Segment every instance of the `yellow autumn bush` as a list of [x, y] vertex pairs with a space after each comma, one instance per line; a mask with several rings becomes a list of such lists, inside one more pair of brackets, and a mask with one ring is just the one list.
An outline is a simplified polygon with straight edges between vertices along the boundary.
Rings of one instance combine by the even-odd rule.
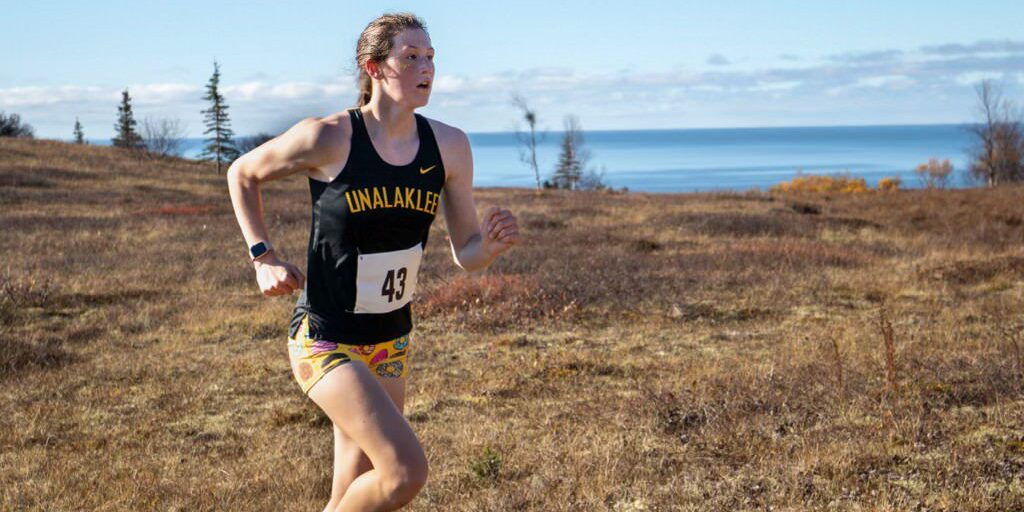
[[878, 191], [894, 191], [899, 190], [902, 180], [898, 177], [885, 177], [878, 181], [877, 188]]
[[868, 192], [870, 189], [863, 178], [856, 178], [846, 175], [799, 175], [790, 181], [777, 184], [770, 189], [774, 192], [788, 193], [792, 192], [829, 193], [859, 193]]
[[[788, 182], [783, 182], [771, 187], [771, 192], [784, 193], [827, 193], [856, 194], [874, 191], [866, 182], [864, 178], [851, 176], [847, 174], [839, 175], [805, 175], [801, 174]], [[898, 177], [885, 177], [880, 180], [877, 187], [877, 191], [891, 191], [898, 190], [903, 181]]]

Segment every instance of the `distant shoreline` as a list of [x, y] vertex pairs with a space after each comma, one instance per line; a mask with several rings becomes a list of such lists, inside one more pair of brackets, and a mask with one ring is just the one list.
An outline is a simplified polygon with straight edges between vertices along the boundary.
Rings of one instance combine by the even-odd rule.
[[[728, 131], [763, 130], [829, 129], [858, 128], [909, 128], [932, 127], [966, 127], [976, 123], [975, 122], [966, 121], [954, 123], [909, 123], [887, 124], [851, 124], [829, 125], [795, 125], [761, 126], [702, 127], [658, 128], [612, 129], [585, 129], [585, 134], [616, 133], [638, 133], [671, 132]], [[475, 131], [466, 133], [471, 137], [477, 135], [485, 136], [506, 135], [514, 135], [515, 131]], [[35, 137], [42, 140], [55, 140], [63, 142], [73, 142], [73, 138]], [[105, 140], [109, 142], [111, 138], [86, 138], [91, 143]], [[547, 130], [548, 134], [563, 134], [561, 130]], [[236, 139], [255, 136], [257, 134], [248, 134], [246, 135], [236, 135]], [[188, 140], [206, 140], [202, 138], [187, 137]], [[93, 144], [97, 145], [110, 145], [108, 144]]]
[[[951, 187], [973, 186], [966, 175], [969, 164], [969, 151], [976, 142], [964, 124], [861, 125], [742, 128], [627, 130], [584, 130], [585, 148], [590, 151], [589, 169], [597, 173], [605, 172], [604, 182], [611, 187], [650, 192], [701, 192], [711, 190], [764, 190], [776, 184], [792, 180], [800, 173], [826, 175], [846, 174], [863, 178], [873, 187], [882, 179], [899, 177], [904, 189], [920, 186], [913, 169], [932, 158], [949, 159], [954, 168]], [[515, 132], [469, 133], [474, 158], [474, 182], [480, 186], [532, 187], [536, 182], [533, 169], [521, 160], [523, 147]], [[548, 132], [538, 141], [537, 158], [542, 180], [549, 178], [559, 157], [562, 132]], [[179, 154], [185, 159], [194, 159], [202, 150], [204, 138], [185, 138]], [[110, 146], [110, 139], [87, 139], [91, 145]]]

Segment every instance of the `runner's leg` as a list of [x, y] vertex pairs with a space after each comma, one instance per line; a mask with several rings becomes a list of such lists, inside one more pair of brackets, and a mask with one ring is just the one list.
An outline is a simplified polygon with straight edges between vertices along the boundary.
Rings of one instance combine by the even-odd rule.
[[[427, 475], [427, 460], [416, 436], [386, 388], [362, 361], [356, 361], [334, 368], [309, 390], [309, 396], [347, 436], [357, 443], [374, 467], [353, 480], [338, 504], [338, 510], [394, 510], [412, 500], [425, 483]], [[388, 387], [401, 388], [397, 383]]]
[[[323, 512], [334, 512], [351, 482], [361, 474], [374, 468], [369, 459], [358, 445], [341, 430], [337, 425], [333, 425], [335, 447], [334, 464], [331, 498]], [[404, 402], [406, 377], [399, 378], [382, 378], [380, 381], [400, 411], [404, 411]]]

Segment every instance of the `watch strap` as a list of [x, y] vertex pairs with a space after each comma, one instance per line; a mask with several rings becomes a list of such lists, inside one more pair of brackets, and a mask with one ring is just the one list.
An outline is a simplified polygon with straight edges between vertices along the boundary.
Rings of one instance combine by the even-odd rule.
[[255, 260], [267, 254], [272, 248], [268, 242], [261, 241], [249, 247], [250, 259]]

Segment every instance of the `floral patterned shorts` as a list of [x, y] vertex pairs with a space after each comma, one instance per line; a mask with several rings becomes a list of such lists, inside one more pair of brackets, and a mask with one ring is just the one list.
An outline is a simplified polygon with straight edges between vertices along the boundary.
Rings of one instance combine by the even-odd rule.
[[408, 373], [409, 334], [391, 340], [370, 345], [352, 345], [330, 341], [310, 339], [308, 335], [308, 316], [304, 316], [295, 337], [288, 337], [288, 346], [289, 358], [294, 377], [305, 394], [328, 372], [337, 366], [356, 360], [362, 361], [379, 378], [392, 378], [405, 377]]

